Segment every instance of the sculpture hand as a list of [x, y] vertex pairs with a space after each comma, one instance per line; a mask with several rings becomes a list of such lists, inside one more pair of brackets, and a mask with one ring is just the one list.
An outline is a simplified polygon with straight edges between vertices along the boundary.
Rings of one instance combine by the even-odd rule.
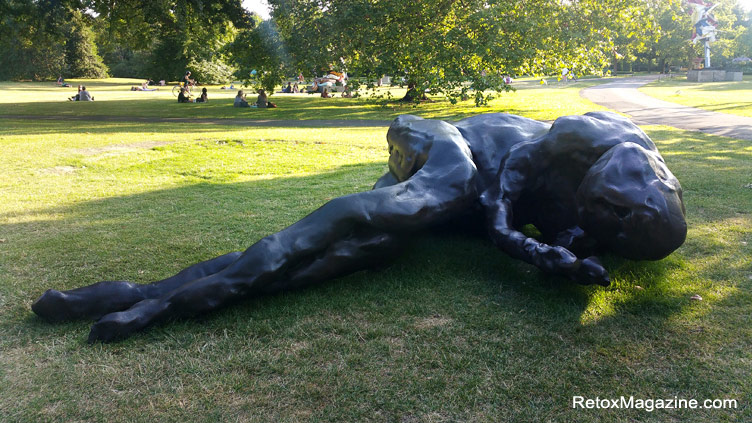
[[597, 284], [603, 286], [608, 286], [610, 283], [610, 279], [608, 273], [595, 256], [593, 256], [580, 260], [579, 259], [580, 265], [576, 272], [570, 275], [570, 277], [579, 283], [587, 285], [592, 284]]

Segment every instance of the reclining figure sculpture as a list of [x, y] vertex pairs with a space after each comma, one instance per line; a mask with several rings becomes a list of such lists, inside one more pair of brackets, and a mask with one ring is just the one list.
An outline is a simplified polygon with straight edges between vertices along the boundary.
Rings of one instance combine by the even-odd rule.
[[[106, 281], [67, 291], [48, 290], [31, 306], [34, 313], [52, 322], [86, 317], [95, 320], [88, 342], [120, 340], [164, 318], [209, 312], [241, 298], [303, 287], [382, 264], [398, 255], [401, 236], [474, 213], [485, 218], [488, 235], [501, 250], [544, 271], [565, 276], [584, 284], [609, 285], [609, 275], [594, 254], [609, 253], [636, 260], [659, 260], [683, 244], [687, 232], [681, 188], [648, 136], [624, 117], [604, 111], [577, 116], [562, 117], [550, 124], [508, 114], [478, 115], [453, 124], [406, 115], [396, 118], [388, 130], [389, 170], [370, 191], [335, 198], [291, 226], [258, 241], [243, 252], [233, 252], [189, 267], [165, 280], [143, 285], [122, 281]], [[541, 234], [536, 240], [518, 230], [525, 224], [533, 224]]]

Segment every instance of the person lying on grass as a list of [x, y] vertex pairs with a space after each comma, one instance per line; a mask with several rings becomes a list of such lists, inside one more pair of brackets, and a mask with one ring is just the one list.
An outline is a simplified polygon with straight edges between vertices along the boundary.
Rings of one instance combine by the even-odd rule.
[[[478, 115], [453, 124], [407, 115], [396, 118], [386, 134], [389, 148], [388, 172], [368, 191], [335, 198], [291, 226], [260, 240], [241, 252], [234, 252], [191, 266], [162, 281], [141, 285], [123, 281], [106, 281], [67, 291], [47, 290], [31, 307], [36, 314], [52, 322], [81, 318], [97, 319], [89, 334], [89, 342], [119, 340], [167, 318], [206, 313], [245, 298], [301, 288], [362, 270], [381, 266], [396, 257], [413, 233], [451, 222], [479, 222], [499, 249], [548, 273], [562, 275], [583, 284], [608, 285], [611, 280], [595, 254], [609, 253], [636, 260], [658, 260], [681, 246], [687, 233], [681, 187], [646, 134], [624, 117], [611, 113], [597, 112], [560, 118], [550, 124], [508, 114]], [[534, 225], [541, 235], [534, 239], [519, 231], [526, 224]]]

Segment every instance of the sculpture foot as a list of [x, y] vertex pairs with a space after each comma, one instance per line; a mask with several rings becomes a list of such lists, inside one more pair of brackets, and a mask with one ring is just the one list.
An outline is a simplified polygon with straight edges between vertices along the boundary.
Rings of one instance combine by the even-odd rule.
[[61, 322], [75, 318], [76, 314], [71, 308], [69, 302], [68, 295], [62, 292], [53, 289], [49, 289], [33, 303], [31, 307], [33, 312], [43, 319], [53, 323]]
[[156, 321], [162, 311], [164, 311], [166, 304], [154, 299], [141, 301], [126, 311], [110, 313], [104, 316], [92, 326], [88, 339], [89, 344], [99, 341], [106, 343], [124, 339], [135, 333], [144, 329], [151, 324]]
[[135, 332], [142, 329], [146, 326], [141, 324], [138, 316], [133, 316], [133, 313], [129, 311], [112, 313], [105, 316], [92, 326], [88, 339], [88, 343], [93, 343], [99, 341], [106, 343], [124, 339], [128, 337]]

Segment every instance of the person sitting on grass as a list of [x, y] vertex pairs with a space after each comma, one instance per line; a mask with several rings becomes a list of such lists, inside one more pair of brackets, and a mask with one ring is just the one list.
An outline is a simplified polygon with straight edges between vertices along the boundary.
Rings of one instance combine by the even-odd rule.
[[352, 98], [353, 96], [351, 91], [350, 86], [345, 86], [344, 92], [342, 93], [342, 97], [345, 98]]
[[318, 92], [320, 88], [316, 80], [314, 80], [311, 87], [309, 88], [308, 89], [308, 94], [312, 94]]
[[80, 93], [82, 90], [82, 85], [78, 85], [78, 90], [76, 95], [68, 98], [69, 101], [78, 101], [79, 99]]
[[94, 97], [87, 91], [85, 86], [81, 86], [81, 91], [78, 93], [77, 98], [78, 96], [77, 101], [94, 101]]
[[258, 92], [258, 96], [256, 104], [256, 107], [261, 108], [276, 108], [275, 104], [268, 101], [268, 98], [264, 89], [259, 89]]
[[258, 96], [256, 104], [256, 107], [261, 108], [267, 108], [268, 102], [268, 98], [265, 92], [265, 90], [259, 88], [258, 92]]
[[246, 95], [245, 95], [243, 90], [239, 90], [235, 98], [234, 103], [234, 107], [250, 107], [250, 106], [246, 99]]
[[292, 88], [292, 93], [298, 93], [300, 92], [299, 88], [298, 83], [295, 83]]
[[281, 93], [292, 93], [292, 86], [290, 82], [288, 82], [288, 85], [281, 90]]
[[190, 103], [192, 102], [186, 88], [181, 86], [180, 91], [180, 92], [177, 99], [178, 103]]
[[208, 102], [207, 88], [202, 88], [202, 92], [199, 98], [197, 99], [196, 100], [197, 103], [204, 103]]

